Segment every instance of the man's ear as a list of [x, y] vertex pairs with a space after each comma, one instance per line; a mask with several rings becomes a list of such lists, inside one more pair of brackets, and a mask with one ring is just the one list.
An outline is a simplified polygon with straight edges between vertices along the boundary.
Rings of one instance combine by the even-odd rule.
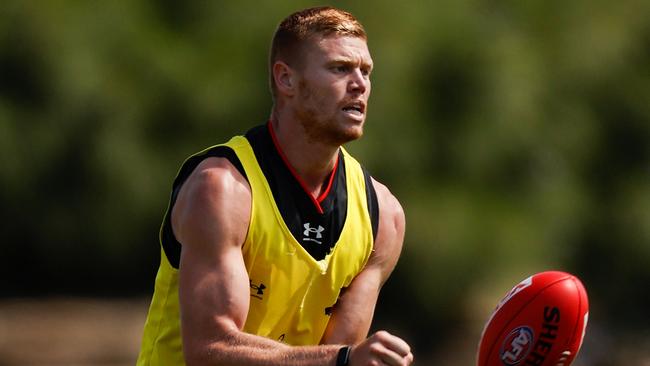
[[295, 92], [296, 77], [295, 72], [292, 68], [282, 61], [276, 61], [273, 65], [272, 69], [274, 82], [275, 82], [276, 90], [281, 94], [288, 96], [293, 96]]

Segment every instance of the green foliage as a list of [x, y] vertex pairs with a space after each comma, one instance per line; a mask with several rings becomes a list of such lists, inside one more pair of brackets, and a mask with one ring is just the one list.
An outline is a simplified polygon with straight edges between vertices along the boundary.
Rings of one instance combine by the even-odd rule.
[[[350, 8], [366, 26], [376, 67], [366, 136], [349, 147], [378, 179], [388, 184], [404, 205], [408, 226], [403, 258], [383, 292], [376, 323], [403, 329], [419, 347], [451, 344], [445, 336], [467, 327], [476, 339], [491, 308], [510, 286], [532, 273], [553, 268], [573, 272], [585, 281], [592, 303], [592, 322], [595, 334], [647, 334], [646, 310], [650, 307], [650, 95], [650, 3], [632, 0], [614, 3], [599, 1], [514, 1], [482, 2], [465, 0], [409, 3], [359, 1]], [[3, 295], [76, 294], [124, 295], [150, 293], [158, 258], [157, 233], [175, 172], [186, 156], [267, 120], [271, 104], [267, 78], [267, 49], [274, 27], [288, 13], [311, 3], [140, 1], [122, 2], [37, 2], [5, 1], [0, 7], [0, 189], [3, 272]]]

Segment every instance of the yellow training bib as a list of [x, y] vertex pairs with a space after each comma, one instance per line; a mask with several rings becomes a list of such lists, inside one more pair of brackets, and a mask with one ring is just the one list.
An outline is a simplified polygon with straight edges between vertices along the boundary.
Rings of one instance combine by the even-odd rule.
[[[248, 140], [242, 136], [236, 136], [224, 145], [232, 149], [242, 165], [251, 188], [252, 196], [252, 208], [248, 234], [241, 250], [250, 281], [250, 307], [243, 331], [294, 345], [314, 345], [319, 344], [329, 320], [329, 312], [338, 299], [341, 289], [347, 287], [366, 264], [373, 247], [373, 234], [366, 193], [366, 182], [363, 171], [358, 162], [343, 150], [347, 196], [347, 211], [341, 233], [331, 252], [321, 260], [315, 260], [294, 237], [284, 221], [267, 181]], [[180, 315], [178, 301], [178, 270], [170, 262], [167, 252], [163, 249], [153, 297], [145, 327], [138, 365], [184, 365], [180, 329]], [[318, 235], [318, 230], [307, 223], [305, 227], [305, 235]], [[199, 157], [209, 149], [194, 156]]]

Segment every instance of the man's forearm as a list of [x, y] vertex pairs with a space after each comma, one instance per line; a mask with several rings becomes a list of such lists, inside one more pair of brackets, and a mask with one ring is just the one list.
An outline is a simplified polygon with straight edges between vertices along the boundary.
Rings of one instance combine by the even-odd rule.
[[290, 366], [335, 366], [338, 353], [341, 347], [340, 345], [305, 346], [291, 346], [262, 337], [242, 332], [238, 332], [203, 347], [196, 347], [192, 350], [186, 347], [185, 359], [188, 366], [200, 365], [213, 366], [275, 366], [279, 365]]

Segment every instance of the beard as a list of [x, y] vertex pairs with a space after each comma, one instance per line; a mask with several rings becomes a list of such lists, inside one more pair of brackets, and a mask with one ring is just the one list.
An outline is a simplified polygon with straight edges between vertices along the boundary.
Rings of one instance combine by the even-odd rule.
[[327, 114], [323, 112], [323, 107], [329, 104], [321, 101], [327, 99], [319, 95], [317, 91], [312, 91], [308, 85], [302, 80], [300, 80], [299, 94], [301, 102], [296, 110], [296, 114], [306, 134], [308, 141], [315, 143], [324, 143], [330, 145], [340, 146], [348, 142], [359, 139], [363, 134], [363, 125], [358, 128], [346, 128], [344, 122], [336, 119], [336, 114]]

